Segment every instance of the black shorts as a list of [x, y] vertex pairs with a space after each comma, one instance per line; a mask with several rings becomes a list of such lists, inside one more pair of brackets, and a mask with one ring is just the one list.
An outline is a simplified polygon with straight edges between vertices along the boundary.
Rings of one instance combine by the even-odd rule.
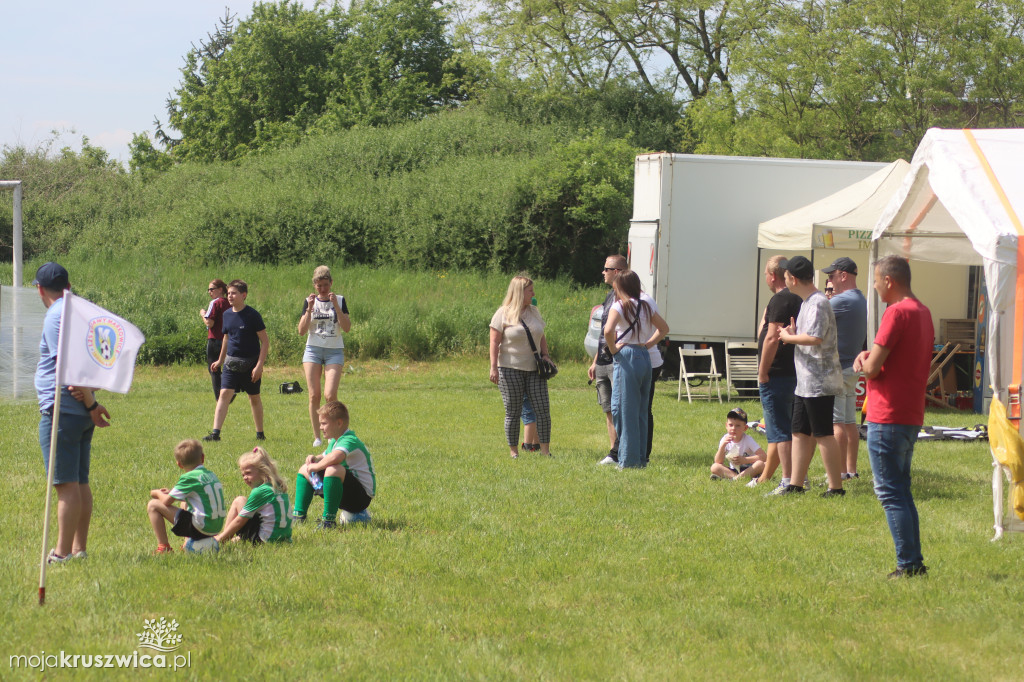
[[339, 509], [352, 513], [358, 513], [366, 510], [373, 498], [369, 496], [361, 484], [351, 472], [347, 472], [343, 484], [343, 494]]
[[238, 536], [244, 540], [251, 542], [254, 545], [259, 545], [265, 543], [259, 534], [261, 528], [262, 520], [259, 514], [249, 519], [243, 528], [238, 532]]
[[239, 392], [243, 392], [249, 395], [259, 395], [262, 378], [254, 382], [251, 380], [251, 371], [234, 372], [226, 369], [222, 369], [221, 384], [221, 389], [230, 389]]
[[175, 515], [174, 523], [171, 529], [172, 533], [176, 536], [198, 540], [206, 539], [214, 536], [205, 534], [194, 526], [192, 513], [188, 510], [179, 508]]
[[833, 412], [835, 396], [808, 397], [794, 396], [792, 424], [792, 432], [795, 434], [810, 435], [816, 438], [820, 438], [834, 435], [833, 424]]

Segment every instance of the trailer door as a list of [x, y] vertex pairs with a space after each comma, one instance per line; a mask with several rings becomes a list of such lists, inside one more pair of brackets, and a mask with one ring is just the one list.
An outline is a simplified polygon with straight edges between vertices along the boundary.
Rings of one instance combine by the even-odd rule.
[[661, 305], [656, 292], [656, 280], [659, 224], [658, 220], [652, 221], [631, 221], [628, 236], [628, 245], [627, 258], [631, 269], [638, 274], [643, 290]]

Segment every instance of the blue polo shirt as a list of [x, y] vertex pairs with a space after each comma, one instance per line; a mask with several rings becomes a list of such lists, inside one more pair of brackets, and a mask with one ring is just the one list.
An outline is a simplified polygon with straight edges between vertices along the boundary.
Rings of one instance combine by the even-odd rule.
[[[57, 353], [64, 299], [60, 298], [47, 309], [44, 319], [40, 344], [40, 355], [34, 380], [40, 411], [48, 411], [53, 407], [55, 394]], [[72, 396], [66, 387], [61, 387], [60, 413], [67, 414], [88, 415], [85, 405]]]

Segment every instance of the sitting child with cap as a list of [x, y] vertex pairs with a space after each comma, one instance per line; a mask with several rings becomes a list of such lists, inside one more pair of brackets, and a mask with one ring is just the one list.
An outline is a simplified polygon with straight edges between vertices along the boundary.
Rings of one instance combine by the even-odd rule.
[[746, 412], [740, 408], [733, 408], [728, 412], [726, 422], [726, 433], [721, 439], [711, 467], [711, 480], [729, 479], [737, 480], [743, 477], [757, 479], [765, 465], [766, 453], [747, 432], [748, 420]]

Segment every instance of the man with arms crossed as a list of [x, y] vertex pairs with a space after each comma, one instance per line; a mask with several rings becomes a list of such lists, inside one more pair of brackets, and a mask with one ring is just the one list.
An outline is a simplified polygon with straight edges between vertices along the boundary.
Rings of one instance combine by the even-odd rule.
[[843, 480], [858, 478], [857, 461], [860, 434], [856, 422], [856, 391], [859, 375], [852, 367], [856, 356], [865, 349], [867, 321], [867, 302], [862, 292], [857, 288], [856, 279], [858, 272], [857, 264], [851, 258], [841, 257], [821, 271], [827, 275], [829, 283], [835, 291], [829, 301], [836, 319], [839, 357], [843, 376], [843, 391], [836, 397], [833, 415], [834, 434], [839, 444], [840, 455], [845, 463], [841, 476]]
[[[598, 464], [618, 464], [618, 438], [615, 431], [611, 410], [613, 363], [609, 360], [601, 358], [609, 354], [601, 352], [607, 347], [603, 333], [599, 335], [597, 352], [591, 365], [588, 370], [588, 378], [595, 382], [599, 404], [605, 415], [611, 451]], [[628, 265], [626, 258], [620, 255], [613, 255], [606, 258], [603, 270], [603, 280], [609, 287], [620, 271], [627, 269]], [[610, 309], [616, 298], [613, 290], [608, 293], [603, 304], [601, 323], [601, 330], [605, 327]]]
[[768, 444], [766, 465], [760, 477], [746, 485], [751, 486], [770, 480], [781, 460], [783, 475], [781, 484], [769, 494], [779, 494], [790, 484], [792, 435], [791, 427], [793, 399], [797, 382], [794, 361], [794, 346], [781, 343], [778, 331], [799, 315], [802, 299], [786, 288], [782, 264], [785, 259], [781, 256], [773, 256], [768, 260], [764, 274], [766, 283], [774, 293], [766, 308], [758, 340], [758, 353], [759, 357], [758, 382]]
[[854, 368], [867, 376], [868, 451], [873, 472], [875, 492], [883, 507], [896, 549], [897, 569], [887, 576], [891, 579], [923, 575], [927, 572], [921, 552], [918, 515], [912, 495], [910, 470], [914, 444], [924, 416], [926, 384], [929, 372], [934, 332], [930, 311], [912, 294], [910, 266], [905, 259], [890, 255], [877, 262], [874, 271], [874, 287], [880, 298], [887, 305], [871, 350], [862, 352], [855, 361]]

